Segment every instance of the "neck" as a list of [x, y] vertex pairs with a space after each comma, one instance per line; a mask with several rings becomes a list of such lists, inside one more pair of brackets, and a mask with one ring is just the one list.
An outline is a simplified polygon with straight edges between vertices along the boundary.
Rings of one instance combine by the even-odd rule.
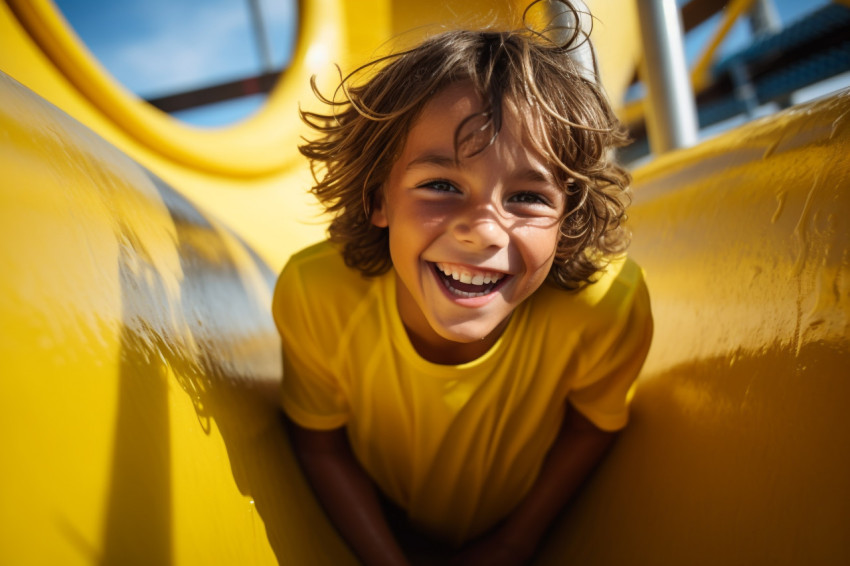
[[507, 318], [499, 323], [489, 334], [481, 339], [467, 342], [453, 340], [437, 333], [432, 327], [420, 310], [402, 282], [396, 278], [396, 301], [399, 317], [411, 344], [416, 352], [424, 359], [432, 363], [444, 365], [459, 365], [473, 361], [486, 354], [498, 340], [506, 328], [511, 317]]
[[410, 341], [417, 353], [426, 360], [432, 363], [444, 365], [458, 365], [470, 362], [486, 354], [499, 338], [501, 332], [489, 336], [482, 340], [468, 343], [453, 342], [446, 340], [429, 340], [417, 335], [409, 327], [404, 326]]

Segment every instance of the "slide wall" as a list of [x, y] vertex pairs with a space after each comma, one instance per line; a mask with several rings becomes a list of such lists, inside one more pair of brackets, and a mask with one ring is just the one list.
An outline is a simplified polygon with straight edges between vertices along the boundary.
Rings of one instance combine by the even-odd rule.
[[[230, 131], [198, 132], [147, 109], [94, 68], [75, 67], [73, 49], [58, 39], [49, 1], [0, 3], [0, 234], [0, 319], [2, 467], [0, 473], [0, 564], [231, 564], [354, 565], [356, 561], [322, 514], [295, 464], [273, 400], [282, 373], [277, 338], [268, 309], [275, 273], [293, 250], [322, 237], [323, 227], [305, 193], [310, 177], [291, 149], [300, 126], [276, 113], [289, 114], [308, 91], [285, 78], [264, 114]], [[581, 495], [557, 523], [536, 564], [847, 564], [850, 557], [846, 528], [850, 521], [850, 419], [843, 402], [850, 397], [850, 195], [850, 93], [843, 92], [745, 126], [694, 148], [665, 155], [635, 171], [634, 256], [646, 270], [657, 321], [655, 339], [635, 395], [632, 423]], [[300, 81], [345, 54], [349, 66], [413, 22], [451, 18], [446, 4], [425, 15], [420, 3], [374, 2], [368, 27], [342, 1], [304, 1], [303, 31], [292, 75]], [[599, 54], [617, 50], [602, 41]], [[605, 85], [620, 84], [614, 71]]]

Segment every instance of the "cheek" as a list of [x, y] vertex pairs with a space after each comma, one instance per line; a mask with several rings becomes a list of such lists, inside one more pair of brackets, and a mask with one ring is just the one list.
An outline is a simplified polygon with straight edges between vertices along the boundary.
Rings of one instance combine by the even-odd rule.
[[421, 228], [434, 229], [444, 226], [453, 214], [457, 214], [454, 203], [442, 201], [416, 200], [407, 204], [404, 212], [406, 222], [415, 222], [415, 225]]
[[525, 239], [526, 261], [530, 268], [535, 270], [540, 269], [545, 270], [547, 273], [554, 259], [560, 235], [558, 227], [548, 227], [546, 228], [539, 228], [530, 230]]

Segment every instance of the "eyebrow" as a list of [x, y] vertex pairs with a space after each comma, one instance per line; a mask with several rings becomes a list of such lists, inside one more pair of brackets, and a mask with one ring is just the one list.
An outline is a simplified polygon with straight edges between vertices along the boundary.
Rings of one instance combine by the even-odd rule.
[[457, 168], [458, 165], [455, 157], [437, 153], [426, 153], [413, 159], [407, 164], [406, 169], [411, 169], [423, 165], [432, 165], [449, 168]]
[[515, 177], [519, 180], [525, 180], [533, 183], [550, 184], [556, 184], [551, 174], [539, 170], [534, 168], [528, 168], [523, 170]]
[[[412, 159], [407, 165], [405, 169], [409, 170], [418, 166], [429, 165], [452, 169], [458, 169], [458, 161], [453, 157], [439, 153], [426, 153]], [[536, 168], [529, 167], [522, 170], [515, 176], [516, 180], [528, 181], [533, 183], [554, 184], [554, 180], [551, 174]]]

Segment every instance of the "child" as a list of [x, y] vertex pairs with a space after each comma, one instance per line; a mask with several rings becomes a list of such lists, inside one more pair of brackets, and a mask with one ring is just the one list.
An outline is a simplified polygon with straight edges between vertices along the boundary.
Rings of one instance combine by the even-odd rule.
[[293, 444], [305, 473], [334, 524], [365, 564], [408, 564], [386, 516], [386, 508], [401, 508], [413, 529], [456, 549], [455, 564], [522, 564], [530, 560], [547, 527], [602, 456], [627, 417], [627, 395], [648, 350], [652, 326], [648, 297], [640, 269], [623, 255], [628, 239], [623, 226], [628, 174], [610, 160], [610, 150], [626, 141], [603, 94], [569, 56], [577, 40], [561, 46], [530, 30], [515, 32], [447, 32], [391, 59], [359, 86], [343, 80], [344, 102], [322, 99], [334, 108], [328, 115], [302, 113], [320, 137], [301, 147], [318, 179], [313, 192], [333, 216], [329, 240], [294, 255], [279, 278], [272, 307], [284, 345], [283, 407], [292, 423]]

